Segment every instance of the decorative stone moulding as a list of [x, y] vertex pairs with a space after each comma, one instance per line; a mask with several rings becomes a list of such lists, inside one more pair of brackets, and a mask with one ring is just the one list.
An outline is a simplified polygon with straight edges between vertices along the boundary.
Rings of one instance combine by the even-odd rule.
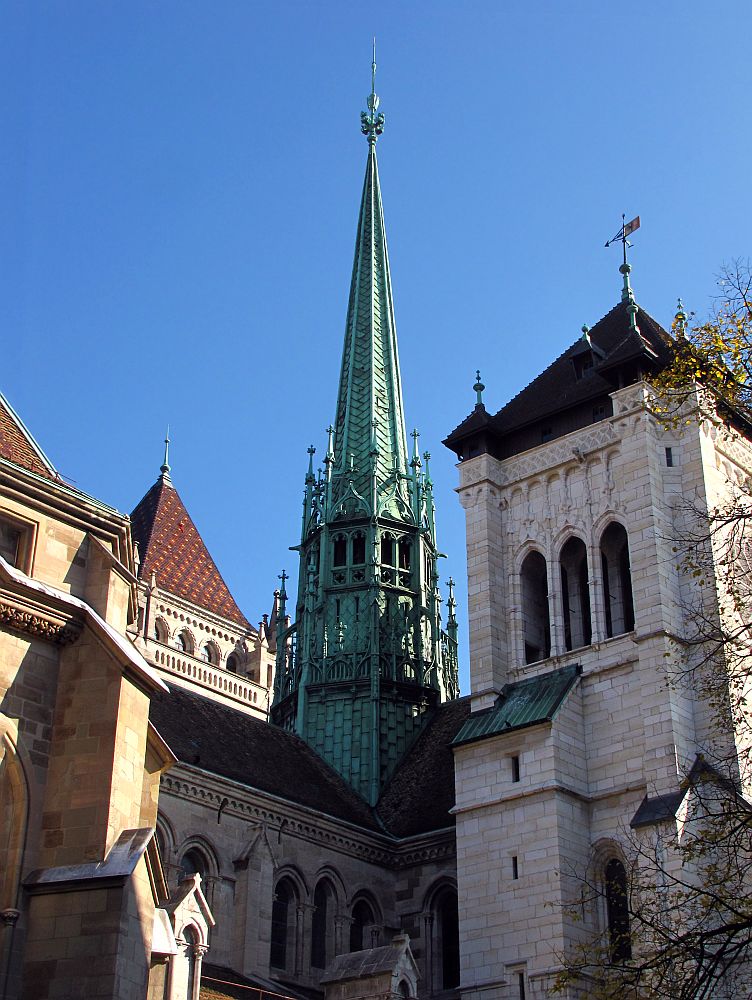
[[61, 646], [71, 644], [77, 640], [83, 630], [83, 623], [75, 619], [53, 614], [45, 610], [20, 606], [0, 597], [0, 624], [11, 630]]

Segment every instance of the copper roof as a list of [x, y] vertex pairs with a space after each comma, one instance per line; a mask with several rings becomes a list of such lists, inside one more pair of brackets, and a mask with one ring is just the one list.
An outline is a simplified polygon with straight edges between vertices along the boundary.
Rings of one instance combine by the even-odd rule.
[[245, 628], [251, 627], [236, 603], [177, 492], [166, 476], [161, 476], [139, 503], [131, 515], [133, 539], [138, 543], [140, 559], [139, 578], [147, 580], [155, 573], [158, 587], [187, 600], [215, 614], [225, 617]]
[[30, 471], [55, 481], [59, 478], [55, 470], [3, 395], [0, 392], [0, 456]]

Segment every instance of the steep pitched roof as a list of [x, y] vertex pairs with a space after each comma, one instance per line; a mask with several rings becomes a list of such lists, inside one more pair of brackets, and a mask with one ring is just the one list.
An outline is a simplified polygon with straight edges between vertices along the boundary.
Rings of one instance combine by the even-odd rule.
[[454, 767], [452, 741], [470, 714], [470, 698], [460, 698], [441, 705], [399, 765], [377, 803], [377, 813], [384, 826], [395, 836], [404, 837], [454, 826], [454, 817], [449, 813], [455, 802]]
[[152, 697], [150, 718], [160, 734], [181, 761], [249, 786], [371, 830], [379, 829], [373, 813], [363, 799], [298, 736], [222, 704], [205, 698], [174, 685], [168, 695]]
[[46, 456], [4, 396], [0, 392], [0, 456], [28, 470], [56, 482], [60, 477]]
[[[648, 367], [661, 367], [669, 361], [671, 354], [671, 337], [647, 312], [640, 309], [637, 315], [638, 332], [631, 328], [628, 303], [622, 300], [590, 329], [589, 337], [595, 349], [594, 369], [587, 377], [578, 377], [573, 359], [582, 353], [584, 342], [580, 337], [550, 365], [492, 417], [487, 428], [496, 436], [501, 436], [556, 413], [608, 394], [614, 390], [606, 374], [615, 367], [639, 361]], [[478, 431], [478, 413], [474, 411], [445, 439], [444, 444], [453, 449], [470, 433]]]
[[249, 627], [249, 623], [237, 605], [168, 475], [163, 474], [146, 494], [131, 514], [133, 540], [138, 542], [140, 559], [139, 578], [148, 580], [155, 572], [158, 587], [245, 627]]

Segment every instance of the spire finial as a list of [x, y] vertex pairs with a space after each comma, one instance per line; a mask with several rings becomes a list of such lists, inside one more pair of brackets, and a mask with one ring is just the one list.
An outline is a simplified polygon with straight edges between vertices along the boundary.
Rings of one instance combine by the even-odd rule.
[[379, 99], [375, 92], [376, 56], [376, 41], [374, 36], [373, 43], [372, 66], [372, 82], [371, 93], [367, 99], [368, 112], [361, 112], [361, 131], [367, 138], [369, 144], [373, 146], [383, 131], [385, 119], [383, 113], [378, 113]]
[[480, 407], [484, 406], [482, 397], [482, 393], [486, 387], [481, 381], [480, 370], [476, 370], [476, 381], [473, 388], [476, 393], [476, 407]]
[[640, 219], [639, 215], [626, 224], [624, 212], [622, 218], [622, 226], [616, 235], [604, 245], [608, 248], [613, 242], [621, 241], [623, 246], [623, 262], [619, 269], [623, 277], [623, 285], [621, 299], [627, 305], [630, 316], [630, 327], [639, 332], [636, 320], [636, 316], [638, 309], [630, 283], [629, 276], [631, 271], [631, 267], [627, 260], [627, 247], [633, 246], [626, 238], [640, 227]]
[[166, 435], [164, 441], [165, 446], [163, 463], [160, 469], [162, 475], [162, 479], [167, 482], [171, 482], [170, 476], [169, 453], [169, 446], [170, 442], [169, 433], [169, 426], [168, 424]]

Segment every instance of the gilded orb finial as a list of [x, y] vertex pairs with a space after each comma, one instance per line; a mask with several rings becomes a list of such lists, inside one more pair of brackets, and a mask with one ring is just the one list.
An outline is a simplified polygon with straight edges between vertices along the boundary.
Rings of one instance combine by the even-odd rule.
[[373, 43], [372, 68], [372, 83], [371, 92], [367, 100], [368, 112], [361, 112], [361, 130], [371, 145], [375, 144], [379, 135], [383, 133], [385, 118], [383, 113], [378, 113], [379, 99], [375, 92], [376, 56], [376, 41], [374, 36]]

